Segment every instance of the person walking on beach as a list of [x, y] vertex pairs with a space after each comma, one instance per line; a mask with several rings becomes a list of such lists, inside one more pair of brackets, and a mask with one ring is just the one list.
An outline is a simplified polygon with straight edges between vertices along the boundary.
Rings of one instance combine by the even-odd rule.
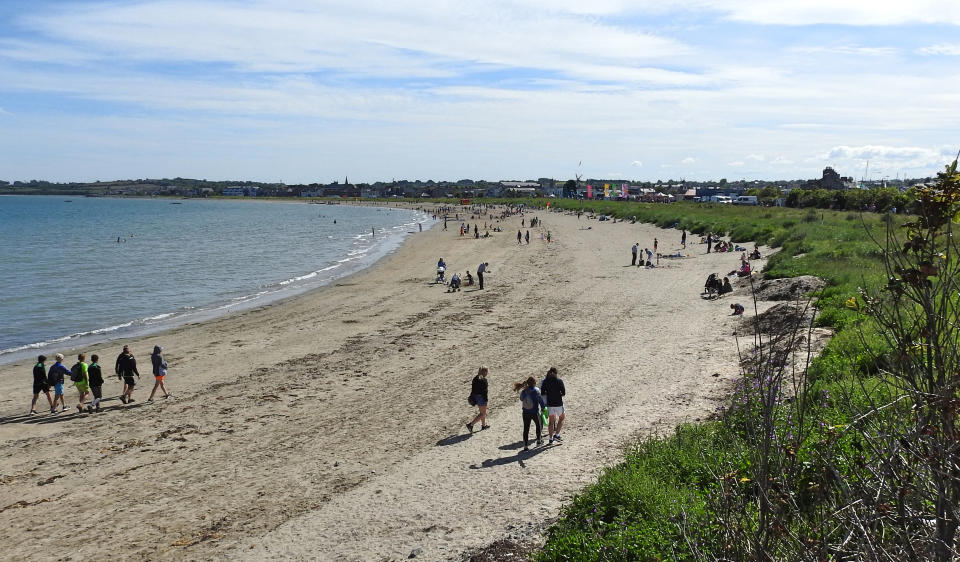
[[520, 230], [519, 229], [517, 235], [518, 245], [521, 245], [522, 243], [522, 231]]
[[632, 256], [631, 266], [635, 266], [636, 265], [637, 257], [639, 249], [638, 243], [636, 243], [632, 246], [631, 250]]
[[713, 241], [712, 237], [712, 233], [708, 233], [707, 237], [706, 238], [707, 248], [707, 252], [705, 253], [711, 253], [711, 250]]
[[151, 355], [152, 366], [155, 379], [155, 385], [147, 401], [151, 403], [158, 388], [163, 391], [165, 400], [169, 395], [163, 382], [167, 372], [167, 362], [163, 359], [161, 346], [155, 346]]
[[529, 231], [528, 229], [525, 233], [525, 242], [528, 246], [530, 237]]
[[684, 228], [682, 231], [681, 242], [682, 248], [685, 249], [686, 247], [686, 242], [687, 234]]
[[523, 381], [514, 385], [514, 391], [520, 391], [520, 397], [522, 410], [524, 451], [529, 451], [529, 431], [531, 422], [535, 424], [536, 430], [536, 445], [542, 445], [542, 428], [541, 411], [543, 408], [543, 401], [540, 392], [536, 386], [536, 380], [532, 376]]
[[70, 371], [62, 363], [64, 356], [58, 353], [55, 357], [55, 363], [50, 368], [47, 375], [47, 383], [54, 388], [53, 406], [51, 410], [53, 414], [57, 413], [57, 402], [59, 401], [63, 411], [67, 410], [63, 394], [64, 376], [70, 376]]
[[562, 428], [565, 417], [563, 402], [563, 396], [565, 396], [565, 387], [562, 379], [558, 377], [558, 372], [555, 367], [551, 367], [548, 371], [540, 386], [541, 393], [545, 397], [549, 417], [548, 422], [548, 426], [549, 444], [561, 442], [560, 432]]
[[103, 382], [102, 369], [98, 363], [99, 357], [96, 353], [91, 356], [91, 362], [88, 366], [87, 370], [88, 374], [88, 382], [93, 399], [87, 407], [87, 412], [92, 412], [95, 408], [97, 412], [100, 412], [100, 404], [102, 397], [102, 388]]
[[484, 287], [484, 274], [487, 268], [488, 264], [487, 262], [482, 262], [478, 267], [477, 272], [479, 289], [482, 290]]
[[653, 244], [653, 252], [655, 255], [658, 251], [658, 239], [655, 237]]
[[36, 415], [37, 413], [35, 409], [36, 403], [41, 392], [45, 394], [52, 414], [55, 410], [52, 398], [50, 394], [50, 388], [47, 381], [47, 375], [45, 365], [46, 357], [43, 355], [39, 355], [36, 364], [33, 369], [33, 398], [31, 403], [30, 412], [31, 415]]
[[79, 398], [77, 408], [79, 413], [83, 413], [85, 401], [89, 392], [89, 384], [88, 365], [85, 361], [86, 357], [85, 353], [81, 352], [77, 357], [77, 363], [71, 369], [71, 379], [74, 383], [79, 393]]
[[473, 378], [471, 384], [470, 403], [478, 407], [478, 413], [472, 421], [465, 425], [472, 434], [475, 423], [480, 422], [482, 431], [491, 427], [486, 424], [486, 418], [488, 398], [488, 382], [486, 378], [488, 374], [488, 368], [484, 366], [479, 367], [477, 375]]
[[116, 370], [118, 377], [123, 379], [124, 383], [124, 389], [120, 398], [122, 403], [127, 404], [135, 401], [132, 397], [132, 393], [136, 384], [135, 376], [139, 379], [140, 375], [137, 369], [135, 358], [129, 349], [129, 346], [125, 345], [122, 352], [118, 357], [116, 363]]

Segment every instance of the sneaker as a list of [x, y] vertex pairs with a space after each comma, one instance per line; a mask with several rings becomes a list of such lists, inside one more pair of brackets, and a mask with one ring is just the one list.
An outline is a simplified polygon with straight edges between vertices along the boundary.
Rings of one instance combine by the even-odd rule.
[[561, 442], [562, 440], [559, 434], [555, 434], [552, 439], [558, 442]]
[[167, 399], [171, 397], [171, 395], [170, 394], [166, 394], [165, 396], [164, 394], [164, 399]]
[[68, 409], [65, 405], [64, 407], [63, 405], [62, 412], [67, 412], [68, 410]]
[[32, 410], [28, 413], [30, 413], [30, 415], [37, 415], [37, 411], [36, 410]]
[[92, 412], [94, 407], [92, 405], [88, 405], [87, 408], [87, 412], [90, 413]]
[[123, 404], [127, 404], [127, 400], [125, 396], [121, 396], [120, 399]]
[[554, 439], [555, 438], [551, 437], [548, 442], [548, 444], [552, 445], [554, 443]]
[[528, 452], [529, 451], [529, 447], [528, 446], [524, 446], [523, 450], [524, 452]]
[[95, 412], [99, 413], [100, 411], [101, 413], [101, 408], [99, 404], [96, 407]]
[[148, 398], [147, 402], [150, 403], [152, 403], [153, 402], [153, 398]]
[[473, 427], [474, 427], [472, 423], [467, 423], [466, 426], [470, 432], [471, 433], [473, 433]]
[[482, 425], [481, 428], [481, 430], [485, 430], [490, 428], [490, 425]]
[[52, 415], [56, 415], [58, 412], [55, 407], [50, 410], [50, 414]]
[[542, 439], [538, 439], [536, 442], [537, 447], [538, 446], [542, 446], [543, 444], [543, 443]]
[[127, 403], [131, 403], [136, 402], [134, 401], [136, 400], [131, 397], [130, 396], [127, 400]]

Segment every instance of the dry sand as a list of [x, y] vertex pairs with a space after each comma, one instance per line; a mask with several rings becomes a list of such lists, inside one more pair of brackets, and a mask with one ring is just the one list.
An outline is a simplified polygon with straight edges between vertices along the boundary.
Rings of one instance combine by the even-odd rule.
[[[132, 405], [120, 405], [120, 383], [110, 376], [104, 387], [107, 408], [101, 414], [28, 415], [32, 361], [0, 366], [5, 395], [0, 400], [0, 524], [7, 559], [282, 559], [338, 560], [455, 559], [503, 537], [536, 535], [573, 495], [621, 457], [622, 447], [636, 437], [666, 432], [680, 422], [701, 420], [717, 408], [737, 371], [737, 345], [733, 335], [745, 320], [729, 316], [731, 298], [711, 302], [698, 298], [707, 274], [732, 270], [739, 254], [705, 254], [705, 245], [688, 244], [686, 259], [663, 259], [658, 269], [628, 267], [632, 242], [651, 247], [656, 236], [663, 254], [679, 249], [680, 232], [639, 224], [605, 222], [539, 210], [542, 226], [531, 230], [530, 245], [516, 245], [520, 216], [503, 221], [504, 231], [486, 239], [460, 238], [454, 223], [419, 233], [374, 267], [320, 290], [271, 306], [129, 342], [145, 375]], [[511, 384], [532, 375], [538, 378], [555, 365], [567, 387], [564, 444], [522, 453], [520, 407]], [[490, 429], [469, 435], [463, 425], [476, 412], [466, 402], [470, 381], [481, 363], [490, 367]], [[435, 262], [443, 255], [452, 275], [490, 262], [485, 291], [470, 286], [455, 294], [433, 283]], [[149, 351], [160, 344], [171, 367], [166, 381], [174, 397], [149, 404]], [[100, 355], [105, 375], [111, 374], [122, 341], [87, 348]], [[68, 403], [76, 403], [76, 390], [69, 388]], [[549, 228], [554, 243], [540, 240]]]

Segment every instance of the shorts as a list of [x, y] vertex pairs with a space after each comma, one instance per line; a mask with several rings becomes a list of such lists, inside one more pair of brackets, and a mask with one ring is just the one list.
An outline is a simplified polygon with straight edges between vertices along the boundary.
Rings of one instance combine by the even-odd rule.
[[94, 397], [94, 398], [98, 399], [102, 398], [102, 387], [100, 386], [91, 386], [90, 389], [91, 390]]
[[136, 382], [133, 376], [123, 376], [123, 380], [125, 384], [132, 388], [136, 385]]
[[156, 382], [163, 382], [165, 377], [165, 375], [156, 375], [155, 378]]
[[79, 392], [84, 393], [88, 392], [89, 388], [88, 382], [80, 381], [75, 383], [76, 386]]
[[471, 395], [474, 400], [476, 406], [485, 406], [487, 403], [487, 399], [482, 396], [483, 395], [477, 394]]
[[63, 384], [61, 383], [57, 383], [53, 385], [55, 393], [55, 396], [59, 396], [63, 395]]
[[43, 384], [34, 383], [33, 388], [33, 392], [34, 394], [38, 394], [42, 392], [48, 392], [50, 388], [48, 384], [42, 383]]
[[564, 413], [564, 406], [548, 406], [547, 408], [549, 416], [558, 416]]

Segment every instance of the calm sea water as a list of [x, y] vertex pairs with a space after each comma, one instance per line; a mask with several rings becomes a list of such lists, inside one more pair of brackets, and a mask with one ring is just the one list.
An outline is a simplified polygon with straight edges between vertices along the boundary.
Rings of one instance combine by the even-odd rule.
[[417, 231], [417, 223], [431, 224], [424, 213], [385, 207], [359, 207], [292, 202], [131, 199], [110, 198], [5, 196], [0, 198], [0, 361], [9, 361], [42, 352], [83, 345], [88, 341], [133, 336], [272, 302], [324, 284], [365, 267], [397, 247], [408, 232]]

